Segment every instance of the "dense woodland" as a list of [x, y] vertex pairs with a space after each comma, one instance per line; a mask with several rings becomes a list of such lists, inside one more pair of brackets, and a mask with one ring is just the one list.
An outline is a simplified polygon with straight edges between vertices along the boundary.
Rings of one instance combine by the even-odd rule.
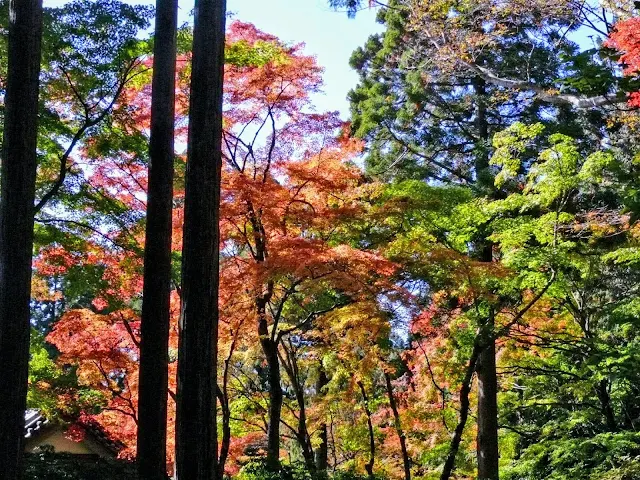
[[[0, 478], [97, 478], [102, 474], [153, 480], [175, 475], [181, 480], [354, 479], [640, 480], [640, 15], [630, 0], [330, 0], [327, 5], [357, 21], [360, 8], [376, 8], [382, 30], [351, 55], [360, 82], [349, 94], [351, 118], [322, 109], [323, 68], [303, 43], [291, 44], [227, 14], [223, 0], [197, 0], [193, 21], [178, 26], [176, 0], [157, 0], [156, 9], [117, 0], [73, 0], [58, 8], [42, 8], [42, 0], [0, 0], [0, 127], [3, 133], [0, 209]], [[123, 447], [113, 467], [74, 477], [69, 463], [44, 452], [39, 466], [21, 458], [25, 407], [37, 409], [79, 441], [91, 425]]]

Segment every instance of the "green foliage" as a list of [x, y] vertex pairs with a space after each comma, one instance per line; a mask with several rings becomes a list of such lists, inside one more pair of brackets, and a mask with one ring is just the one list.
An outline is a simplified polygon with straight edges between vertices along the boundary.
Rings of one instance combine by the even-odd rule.
[[[348, 470], [337, 470], [334, 474], [329, 477], [332, 480], [368, 480], [371, 478], [367, 475]], [[374, 478], [376, 480], [383, 480], [387, 477], [380, 475], [375, 475]]]
[[268, 42], [259, 40], [250, 45], [246, 40], [240, 40], [228, 46], [225, 52], [225, 62], [234, 65], [242, 67], [249, 66], [262, 66], [270, 62], [274, 62], [279, 63], [288, 61], [282, 47], [274, 42]]
[[539, 479], [558, 480], [587, 480], [622, 479], [631, 480], [640, 478], [640, 435], [634, 432], [625, 432], [621, 433], [604, 433], [588, 438], [578, 438], [543, 441], [531, 446], [524, 451], [515, 467], [505, 469], [504, 480], [535, 480]]
[[253, 461], [244, 466], [236, 478], [239, 480], [312, 480], [312, 476], [305, 468], [303, 464], [299, 463], [289, 464], [282, 464], [278, 466], [276, 470], [270, 467], [263, 461]]
[[52, 422], [74, 417], [83, 411], [87, 413], [98, 413], [106, 404], [107, 400], [103, 394], [93, 389], [78, 385], [78, 381], [75, 369], [69, 366], [63, 367], [56, 362], [52, 346], [46, 343], [43, 334], [32, 328], [30, 340], [29, 387], [27, 398], [27, 408], [37, 409]]
[[23, 480], [115, 480], [135, 478], [136, 474], [135, 464], [124, 461], [111, 460], [100, 458], [96, 456], [86, 456], [70, 454], [52, 453], [45, 452], [41, 454], [26, 454]]
[[[270, 469], [264, 461], [252, 461], [243, 467], [238, 475], [234, 477], [238, 480], [320, 480], [324, 479], [339, 480], [368, 480], [370, 476], [347, 469], [339, 469], [335, 473], [328, 475], [317, 473], [312, 473], [308, 471], [303, 463], [281, 464], [276, 471]], [[386, 477], [376, 474], [373, 480], [385, 480]]]

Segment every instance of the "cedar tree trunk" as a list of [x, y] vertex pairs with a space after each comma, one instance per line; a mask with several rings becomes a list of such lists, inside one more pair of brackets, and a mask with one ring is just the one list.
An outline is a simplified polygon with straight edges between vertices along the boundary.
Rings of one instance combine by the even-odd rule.
[[0, 463], [0, 476], [5, 480], [20, 479], [29, 363], [31, 268], [33, 248], [34, 210], [37, 151], [38, 104], [42, 30], [42, 0], [10, 0], [9, 5], [8, 57], [8, 70], [6, 83], [3, 142], [1, 158], [0, 225], [0, 373]]
[[168, 347], [170, 316], [172, 222], [174, 160], [174, 132], [177, 13], [177, 0], [157, 0], [156, 5], [151, 115], [150, 160], [148, 178], [143, 297], [141, 328], [137, 449], [139, 478], [143, 480], [163, 480], [167, 478], [166, 465], [168, 366]]
[[176, 455], [177, 476], [181, 480], [211, 480], [217, 477], [217, 435], [216, 412], [219, 261], [219, 220], [222, 126], [222, 113], [226, 0], [196, 0], [195, 8], [189, 124], [188, 154], [186, 176], [182, 268], [182, 303], [178, 368]]

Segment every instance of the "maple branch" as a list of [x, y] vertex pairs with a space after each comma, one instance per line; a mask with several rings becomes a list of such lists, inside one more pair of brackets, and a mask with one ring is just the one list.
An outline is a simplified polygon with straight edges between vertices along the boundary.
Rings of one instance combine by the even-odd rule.
[[41, 211], [44, 206], [57, 194], [63, 185], [67, 174], [70, 170], [67, 163], [71, 154], [88, 129], [100, 123], [111, 111], [123, 91], [125, 86], [134, 76], [128, 76], [139, 63], [137, 59], [128, 64], [125, 68], [120, 81], [114, 94], [111, 100], [96, 118], [91, 118], [90, 114], [91, 110], [97, 106], [99, 102], [92, 106], [88, 106], [75, 87], [67, 72], [63, 68], [62, 70], [65, 75], [72, 90], [80, 102], [85, 112], [85, 117], [83, 123], [73, 136], [69, 145], [65, 151], [60, 157], [60, 166], [57, 179], [51, 187], [34, 207], [34, 215]]
[[39, 223], [46, 224], [65, 223], [77, 226], [77, 227], [89, 230], [94, 233], [113, 244], [114, 246], [138, 255], [141, 255], [141, 251], [137, 249], [121, 244], [116, 241], [108, 235], [102, 232], [96, 228], [90, 225], [70, 219], [41, 218], [35, 218], [35, 221]]
[[446, 390], [437, 383], [435, 377], [429, 357], [421, 342], [418, 341], [418, 345], [424, 356], [426, 361], [431, 381], [433, 385], [440, 393], [442, 397], [441, 408], [442, 421], [443, 425], [447, 431], [450, 431], [449, 427], [446, 421], [446, 418], [444, 410], [446, 405], [447, 394]]
[[[113, 396], [122, 400], [127, 403], [131, 411], [129, 412], [124, 411], [116, 407], [107, 407], [104, 409], [109, 410], [116, 411], [132, 417], [137, 426], [138, 422], [136, 410], [130, 397], [128, 398], [122, 395], [121, 390], [116, 390], [109, 387], [112, 381], [107, 373], [102, 366], [101, 361], [92, 361], [105, 380], [106, 386]], [[125, 382], [128, 384], [126, 377], [125, 378]]]
[[334, 310], [342, 307], [348, 305], [348, 301], [347, 303], [338, 303], [326, 309], [321, 310], [309, 313], [305, 320], [294, 326], [287, 329], [284, 329], [279, 332], [278, 333], [276, 338], [278, 343], [286, 335], [303, 328], [309, 324], [313, 320], [318, 316], [328, 313]]
[[264, 170], [263, 175], [263, 183], [265, 183], [269, 172], [272, 161], [273, 153], [275, 149], [276, 143], [276, 125], [274, 116], [272, 111], [271, 106], [268, 106], [268, 116], [271, 120], [272, 132], [269, 150], [267, 156], [267, 163]]
[[139, 349], [140, 347], [140, 340], [137, 339], [130, 325], [129, 321], [121, 315], [121, 318], [126, 329], [131, 339], [135, 346]]
[[[280, 319], [285, 305], [290, 296], [297, 292], [296, 288], [302, 283], [303, 279], [299, 279], [291, 283], [290, 287], [285, 290], [277, 308], [275, 312], [272, 311], [271, 313], [274, 320], [274, 324], [272, 328], [271, 337], [272, 342], [277, 338], [275, 337]], [[275, 343], [279, 343], [280, 339], [279, 340]]]
[[516, 314], [512, 320], [492, 335], [492, 339], [494, 340], [500, 337], [509, 332], [510, 329], [534, 306], [547, 291], [552, 284], [555, 280], [556, 276], [556, 272], [554, 269], [551, 276], [548, 281], [542, 289]]

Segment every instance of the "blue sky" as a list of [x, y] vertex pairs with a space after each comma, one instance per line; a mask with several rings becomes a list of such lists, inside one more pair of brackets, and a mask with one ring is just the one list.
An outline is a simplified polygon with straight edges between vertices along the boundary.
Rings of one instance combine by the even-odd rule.
[[289, 42], [306, 42], [306, 52], [317, 56], [319, 64], [325, 68], [325, 95], [317, 101], [319, 110], [340, 110], [346, 118], [348, 111], [347, 92], [357, 84], [357, 74], [349, 67], [348, 62], [352, 52], [358, 47], [363, 45], [370, 34], [380, 30], [381, 26], [375, 23], [375, 9], [360, 11], [355, 19], [348, 19], [344, 12], [336, 12], [329, 8], [327, 0], [228, 0], [228, 10], [235, 13], [237, 19], [253, 23], [261, 29]]
[[[324, 94], [315, 98], [318, 110], [339, 110], [345, 119], [348, 115], [349, 107], [346, 98], [347, 92], [357, 84], [357, 75], [348, 65], [349, 58], [354, 49], [363, 45], [370, 34], [381, 29], [375, 22], [375, 9], [361, 11], [355, 19], [348, 19], [344, 12], [336, 12], [329, 8], [327, 0], [227, 0], [228, 11], [233, 13], [236, 19], [253, 23], [259, 28], [278, 37], [285, 42], [298, 43], [303, 41], [306, 45], [306, 53], [317, 56], [319, 64], [325, 68], [325, 83]], [[181, 21], [186, 21], [193, 6], [193, 1], [179, 0]], [[45, 6], [58, 6], [66, 2], [63, 0], [44, 0]], [[154, 3], [154, 0], [125, 0], [129, 3]]]

